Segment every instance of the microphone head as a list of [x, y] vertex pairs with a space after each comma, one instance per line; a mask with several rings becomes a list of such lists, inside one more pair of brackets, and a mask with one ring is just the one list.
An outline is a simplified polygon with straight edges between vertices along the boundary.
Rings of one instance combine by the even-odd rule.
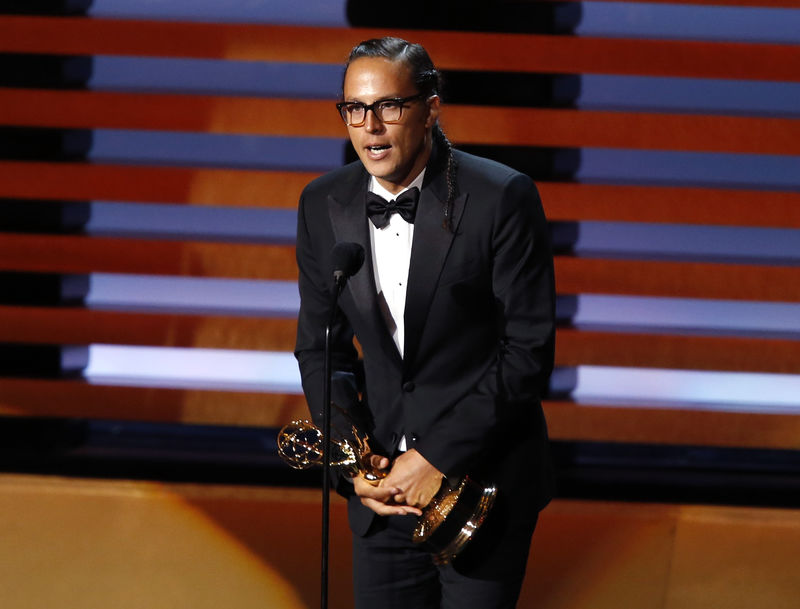
[[362, 267], [365, 257], [364, 249], [360, 244], [351, 242], [337, 242], [332, 250], [331, 256], [334, 278], [338, 281], [345, 280], [355, 274]]

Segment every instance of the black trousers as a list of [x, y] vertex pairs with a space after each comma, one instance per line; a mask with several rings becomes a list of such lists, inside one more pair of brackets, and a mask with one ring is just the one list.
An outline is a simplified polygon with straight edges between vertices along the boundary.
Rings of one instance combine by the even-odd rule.
[[490, 516], [463, 552], [450, 564], [442, 566], [434, 564], [431, 554], [410, 540], [416, 521], [414, 516], [377, 517], [366, 537], [353, 536], [353, 560], [355, 609], [513, 609], [516, 605], [525, 573], [531, 538], [538, 516], [511, 527], [506, 523], [493, 522]]

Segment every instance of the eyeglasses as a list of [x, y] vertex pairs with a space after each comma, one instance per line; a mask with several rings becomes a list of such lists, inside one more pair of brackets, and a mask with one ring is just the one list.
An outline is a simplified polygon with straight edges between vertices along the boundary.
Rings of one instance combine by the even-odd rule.
[[370, 109], [381, 122], [390, 124], [400, 122], [403, 109], [408, 101], [424, 98], [424, 94], [417, 94], [403, 98], [389, 98], [377, 100], [371, 104], [367, 105], [360, 102], [342, 102], [335, 104], [345, 124], [352, 127], [361, 127], [366, 121], [367, 113]]

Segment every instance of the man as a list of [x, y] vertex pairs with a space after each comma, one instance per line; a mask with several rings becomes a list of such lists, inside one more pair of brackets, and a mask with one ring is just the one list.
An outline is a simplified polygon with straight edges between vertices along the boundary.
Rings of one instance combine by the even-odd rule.
[[[319, 423], [322, 407], [324, 328], [329, 317], [332, 288], [331, 250], [338, 241], [362, 244], [367, 259], [342, 293], [333, 349], [333, 402], [369, 434], [375, 463], [389, 472], [377, 487], [360, 478], [339, 481], [336, 488], [348, 498], [348, 512], [353, 538], [356, 608], [471, 608], [515, 607], [538, 513], [550, 498], [550, 473], [540, 395], [552, 367], [554, 327], [554, 281], [546, 223], [535, 186], [529, 178], [502, 165], [453, 150], [440, 128], [439, 75], [423, 47], [394, 38], [367, 40], [354, 48], [346, 67], [340, 111], [359, 160], [311, 182], [302, 195], [298, 215], [297, 254], [301, 300], [296, 352], [311, 413]], [[425, 549], [410, 542], [415, 520], [446, 479], [458, 479], [466, 474], [499, 487], [496, 504], [472, 541], [450, 565], [435, 565]], [[353, 344], [354, 333], [363, 351], [363, 368]], [[348, 427], [334, 417], [334, 427]], [[414, 188], [420, 191], [414, 210]]]

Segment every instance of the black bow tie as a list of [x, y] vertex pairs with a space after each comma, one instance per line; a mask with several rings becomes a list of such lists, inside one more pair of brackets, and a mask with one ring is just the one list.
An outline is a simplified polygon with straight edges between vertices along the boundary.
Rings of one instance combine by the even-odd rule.
[[396, 199], [387, 202], [384, 198], [370, 191], [366, 195], [367, 213], [369, 218], [378, 229], [382, 228], [389, 224], [390, 216], [394, 213], [398, 213], [407, 223], [414, 223], [419, 195], [419, 188], [413, 187], [400, 194]]

